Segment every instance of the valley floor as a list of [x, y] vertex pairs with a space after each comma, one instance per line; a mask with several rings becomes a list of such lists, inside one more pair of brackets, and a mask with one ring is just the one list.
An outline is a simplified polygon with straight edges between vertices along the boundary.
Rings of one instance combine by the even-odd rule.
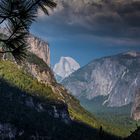
[[95, 116], [101, 122], [106, 126], [108, 125], [113, 128], [119, 128], [115, 130], [114, 130], [113, 134], [120, 135], [118, 136], [126, 137], [130, 135], [137, 127], [138, 126], [140, 125], [140, 121], [135, 121], [130, 117], [131, 115], [131, 104], [130, 104], [126, 106], [120, 107], [107, 107], [102, 105], [103, 99], [105, 97], [98, 97], [90, 101], [89, 100], [81, 99], [80, 98], [81, 104], [81, 105]]

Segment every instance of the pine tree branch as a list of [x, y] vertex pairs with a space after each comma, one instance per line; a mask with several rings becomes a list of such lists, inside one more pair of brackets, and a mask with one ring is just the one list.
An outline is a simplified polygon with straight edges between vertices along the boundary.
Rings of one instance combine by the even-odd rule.
[[41, 0], [38, 0], [28, 8], [26, 12], [30, 11], [33, 7], [37, 5]]
[[51, 0], [31, 0], [33, 1], [27, 0], [23, 1], [25, 0], [18, 1], [18, 3], [16, 4], [8, 0], [4, 0], [1, 2], [3, 2], [0, 6], [0, 20], [1, 18], [0, 24], [2, 24], [5, 20], [6, 22], [6, 26], [7, 30], [9, 30], [8, 36], [6, 36], [2, 38], [0, 38], [0, 42], [3, 42], [4, 46], [4, 50], [1, 50], [0, 53], [2, 54], [7, 53], [11, 53], [14, 57], [15, 59], [19, 60], [25, 57], [26, 55], [27, 44], [26, 43], [26, 39], [29, 32], [29, 29], [31, 25], [37, 16], [37, 11], [39, 7], [46, 13], [44, 14], [48, 14], [47, 9], [47, 7], [52, 8], [56, 7], [56, 3]]
[[12, 53], [12, 51], [0, 51], [1, 54], [10, 53]]
[[6, 43], [5, 42], [8, 40], [1, 39], [0, 37], [0, 42]]
[[4, 17], [0, 23], [1, 24], [7, 19], [5, 18]]

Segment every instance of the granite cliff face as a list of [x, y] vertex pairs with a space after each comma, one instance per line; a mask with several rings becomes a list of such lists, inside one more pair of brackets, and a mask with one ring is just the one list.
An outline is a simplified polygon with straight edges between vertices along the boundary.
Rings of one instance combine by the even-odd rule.
[[46, 86], [52, 87], [51, 88], [52, 90], [55, 94], [60, 96], [59, 98], [58, 96], [59, 100], [60, 100], [64, 103], [66, 103], [66, 99], [67, 101], [72, 98], [71, 96], [69, 97], [67, 93], [68, 91], [60, 84], [58, 84], [54, 76], [53, 72], [49, 66], [41, 59], [34, 54], [30, 53], [26, 60], [21, 66], [18, 66], [24, 70], [24, 72], [30, 75], [35, 79], [37, 79], [38, 82], [45, 85]]
[[26, 60], [22, 65], [22, 66], [25, 70], [27, 72], [31, 75], [38, 80], [38, 82], [42, 83], [46, 85], [53, 85], [51, 84], [56, 83], [56, 81], [54, 77], [54, 75], [49, 66], [40, 58], [34, 54], [30, 53], [29, 54], [29, 55]]
[[[30, 34], [27, 40], [29, 47], [29, 51], [34, 54], [40, 58], [49, 66], [50, 66], [50, 51], [48, 42], [45, 41], [31, 34]], [[4, 35], [8, 34], [7, 30], [4, 28], [0, 28], [0, 34], [6, 34]]]
[[67, 77], [74, 72], [80, 68], [80, 66], [77, 61], [70, 57], [61, 57], [59, 62], [56, 64], [55, 65], [53, 69], [53, 70], [55, 74], [55, 76], [58, 82], [60, 82], [65, 78]]
[[139, 88], [140, 84], [140, 53], [134, 52], [128, 52], [121, 54], [117, 55], [103, 58], [95, 60], [90, 63], [77, 71], [67, 78], [62, 81], [62, 84], [75, 96], [79, 98], [82, 97], [90, 100], [98, 96], [108, 96], [108, 99], [103, 102], [103, 104], [107, 104], [108, 106], [113, 107], [115, 106], [118, 107], [129, 104], [130, 103], [134, 101], [136, 90]]
[[53, 73], [50, 68], [49, 65], [50, 67], [50, 50], [47, 42], [44, 41], [39, 38], [32, 35], [31, 34], [28, 40], [29, 46], [29, 50], [30, 52], [24, 64], [23, 65], [26, 71], [30, 74], [35, 78], [39, 81], [37, 82], [43, 83], [47, 85], [51, 85], [57, 81], [55, 79]]
[[132, 108], [132, 110], [131, 114], [132, 118], [136, 120], [140, 120], [140, 91], [139, 89], [136, 93], [136, 94]]
[[29, 42], [30, 47], [29, 51], [36, 55], [40, 58], [44, 60], [43, 61], [47, 64], [50, 65], [50, 51], [48, 43], [44, 41], [39, 38], [36, 37], [32, 35], [31, 34], [28, 40], [28, 44]]

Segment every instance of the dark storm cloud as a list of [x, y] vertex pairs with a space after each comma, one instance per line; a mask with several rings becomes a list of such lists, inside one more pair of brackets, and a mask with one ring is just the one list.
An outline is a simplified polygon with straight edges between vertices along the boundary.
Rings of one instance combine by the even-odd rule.
[[140, 0], [57, 0], [58, 6], [53, 15], [46, 21], [54, 24], [54, 26], [59, 27], [63, 32], [69, 34], [90, 34], [96, 36], [102, 36], [118, 38], [129, 38], [133, 39], [138, 40], [140, 39]]

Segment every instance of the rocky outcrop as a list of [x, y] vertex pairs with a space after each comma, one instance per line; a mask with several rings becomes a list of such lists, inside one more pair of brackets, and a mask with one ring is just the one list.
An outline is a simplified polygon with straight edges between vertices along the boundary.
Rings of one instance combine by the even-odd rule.
[[138, 90], [136, 94], [135, 99], [133, 105], [131, 114], [133, 119], [138, 121], [139, 119], [140, 121], [140, 90]]
[[39, 57], [39, 58], [43, 59], [43, 60], [46, 64], [50, 65], [50, 51], [48, 43], [44, 41], [39, 38], [36, 37], [32, 35], [31, 34], [28, 40], [28, 42], [30, 47], [29, 51], [33, 53]]
[[129, 52], [117, 55], [103, 58], [95, 60], [90, 63], [84, 67], [75, 72], [67, 78], [62, 81], [62, 84], [75, 96], [79, 98], [80, 97], [86, 98], [86, 99], [90, 100], [98, 96], [108, 96], [108, 97], [107, 101], [106, 99], [103, 104], [107, 104], [107, 105], [112, 107], [117, 106], [121, 106], [126, 105], [134, 101], [135, 93], [136, 93], [136, 89], [138, 89], [140, 84], [140, 53], [136, 52]]
[[39, 81], [38, 82], [42, 83], [46, 85], [50, 85], [56, 82], [53, 74], [47, 65], [45, 65], [47, 66], [43, 68], [45, 69], [41, 69], [37, 64], [33, 63], [31, 63], [27, 62], [26, 69], [28, 72], [29, 73], [35, 78]]
[[58, 119], [66, 123], [70, 123], [71, 120], [69, 114], [67, 105], [62, 102], [51, 102], [46, 104], [46, 103], [34, 100], [34, 98], [33, 97], [29, 97], [25, 95], [21, 95], [25, 97], [21, 99], [22, 104], [23, 104], [28, 107], [34, 109], [38, 112], [45, 112], [51, 116], [52, 117], [56, 119]]
[[[15, 138], [17, 134], [17, 129], [15, 127], [8, 123], [0, 123], [0, 139], [4, 139], [2, 140], [9, 139], [15, 139]], [[20, 131], [19, 134], [20, 136]]]

